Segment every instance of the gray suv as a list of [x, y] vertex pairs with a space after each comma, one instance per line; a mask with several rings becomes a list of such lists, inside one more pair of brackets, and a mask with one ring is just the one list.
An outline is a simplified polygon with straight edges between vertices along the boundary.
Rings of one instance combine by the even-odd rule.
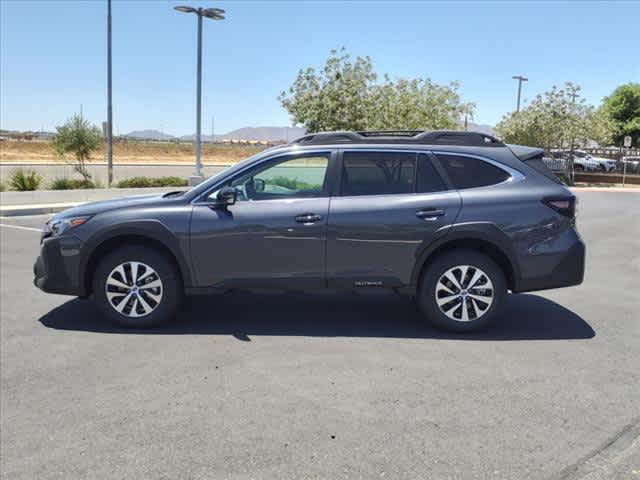
[[441, 328], [461, 332], [481, 329], [498, 316], [508, 291], [513, 293], [578, 285], [584, 277], [585, 247], [575, 227], [575, 196], [545, 167], [540, 149], [503, 144], [491, 136], [479, 133], [447, 131], [409, 132], [332, 132], [307, 135], [287, 145], [271, 148], [239, 163], [186, 192], [139, 196], [82, 205], [57, 214], [46, 224], [41, 241], [41, 253], [34, 267], [36, 286], [47, 292], [93, 298], [108, 319], [127, 326], [150, 326], [173, 318], [184, 295], [270, 288], [283, 291], [386, 291], [413, 297], [426, 318]]

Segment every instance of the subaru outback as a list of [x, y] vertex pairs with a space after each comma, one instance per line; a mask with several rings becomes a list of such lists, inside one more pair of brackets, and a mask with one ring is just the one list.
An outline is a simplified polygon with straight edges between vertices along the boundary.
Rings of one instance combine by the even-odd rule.
[[43, 230], [40, 255], [34, 265], [35, 285], [46, 292], [93, 298], [104, 316], [121, 325], [137, 327], [159, 324], [174, 317], [185, 295], [264, 289], [280, 291], [374, 291], [396, 293], [414, 298], [425, 317], [438, 327], [459, 332], [482, 329], [499, 315], [507, 294], [579, 285], [584, 275], [585, 247], [575, 226], [576, 198], [545, 166], [540, 149], [505, 144], [491, 136], [479, 133], [446, 131], [424, 132], [333, 132], [309, 134], [293, 142], [268, 149], [233, 166], [189, 190], [158, 195], [145, 195], [87, 204], [72, 208], [52, 217]]

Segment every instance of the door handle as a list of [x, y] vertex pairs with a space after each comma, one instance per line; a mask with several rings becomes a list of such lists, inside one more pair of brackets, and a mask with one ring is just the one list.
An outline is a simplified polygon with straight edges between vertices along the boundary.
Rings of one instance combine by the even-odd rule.
[[296, 222], [301, 223], [313, 223], [322, 220], [323, 216], [311, 213], [304, 213], [306, 214], [302, 214], [295, 217]]
[[439, 217], [445, 216], [445, 212], [443, 209], [431, 208], [426, 209], [421, 209], [416, 212], [416, 216], [421, 219], [428, 221], [435, 221]]

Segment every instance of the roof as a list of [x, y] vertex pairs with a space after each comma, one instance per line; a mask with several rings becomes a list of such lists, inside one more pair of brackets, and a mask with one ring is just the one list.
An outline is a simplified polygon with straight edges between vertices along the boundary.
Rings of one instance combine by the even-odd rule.
[[290, 144], [299, 145], [357, 144], [409, 144], [432, 145], [450, 145], [484, 147], [505, 147], [501, 141], [490, 135], [478, 132], [458, 131], [443, 130], [439, 131], [428, 131], [400, 130], [398, 131], [348, 131], [322, 132], [306, 135], [295, 140]]

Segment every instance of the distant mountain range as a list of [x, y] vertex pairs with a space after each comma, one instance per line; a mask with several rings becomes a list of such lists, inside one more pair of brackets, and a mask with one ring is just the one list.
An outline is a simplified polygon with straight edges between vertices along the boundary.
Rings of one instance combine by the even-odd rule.
[[[229, 140], [278, 142], [294, 140], [302, 136], [306, 133], [305, 128], [293, 127], [263, 126], [261, 127], [246, 127], [237, 129], [224, 134], [216, 135], [214, 139], [209, 135], [202, 135], [202, 140], [205, 142]], [[141, 140], [168, 141], [172, 140], [189, 141], [193, 141], [195, 135], [188, 135], [177, 137], [158, 130], [147, 129], [130, 132], [119, 137]], [[42, 131], [24, 132], [4, 130], [0, 130], [0, 136], [6, 136], [10, 137], [18, 135], [24, 136], [26, 135], [38, 138], [50, 138], [55, 133]], [[477, 124], [469, 122], [467, 127], [469, 131], [473, 131], [496, 136], [492, 126], [484, 124]]]
[[148, 129], [144, 130], [137, 130], [121, 136], [121, 137], [126, 138], [145, 140], [169, 140], [177, 138], [173, 136], [157, 130]]
[[[213, 139], [211, 135], [202, 135], [202, 140], [206, 142], [228, 140], [240, 140], [247, 141], [251, 140], [272, 142], [285, 141], [291, 141], [305, 134], [305, 128], [293, 127], [262, 126], [264, 127], [246, 127], [237, 129], [224, 134], [216, 135]], [[140, 130], [129, 133], [121, 137], [136, 139], [161, 141], [164, 140], [194, 141], [195, 134], [176, 137], [157, 130]], [[480, 124], [469, 122], [467, 127], [469, 131], [473, 131], [491, 135], [495, 135], [495, 133], [490, 125]]]
[[[305, 129], [296, 127], [286, 127], [264, 126], [262, 127], [246, 127], [234, 130], [224, 134], [215, 135], [213, 139], [211, 135], [202, 135], [202, 140], [206, 142], [228, 140], [242, 140], [246, 141], [251, 140], [272, 142], [293, 140], [305, 134]], [[195, 134], [176, 137], [157, 130], [137, 130], [121, 136], [125, 138], [162, 141], [163, 140], [171, 140], [194, 141]]]
[[477, 124], [470, 122], [468, 122], [467, 130], [470, 131], [482, 133], [493, 136], [496, 136], [496, 133], [494, 131], [492, 126], [484, 124]]

